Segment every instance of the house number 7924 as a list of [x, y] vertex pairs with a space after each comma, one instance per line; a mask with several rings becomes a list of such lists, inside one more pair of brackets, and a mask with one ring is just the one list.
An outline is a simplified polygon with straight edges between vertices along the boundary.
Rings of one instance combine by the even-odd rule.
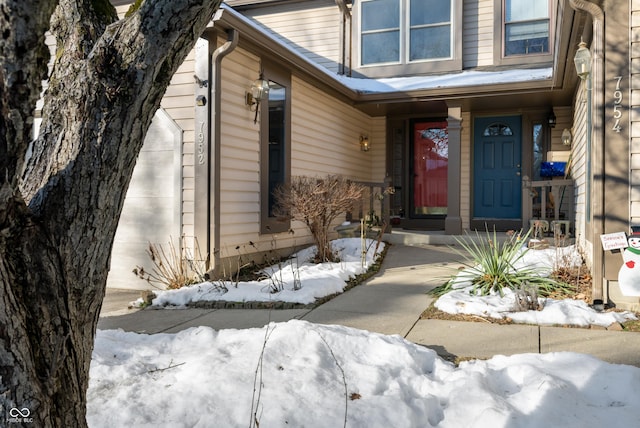
[[613, 114], [614, 124], [612, 130], [618, 133], [620, 133], [622, 129], [620, 125], [620, 119], [622, 116], [622, 108], [623, 94], [621, 88], [621, 84], [622, 76], [615, 76], [616, 85], [615, 90], [613, 93], [613, 100], [614, 98], [613, 106]]

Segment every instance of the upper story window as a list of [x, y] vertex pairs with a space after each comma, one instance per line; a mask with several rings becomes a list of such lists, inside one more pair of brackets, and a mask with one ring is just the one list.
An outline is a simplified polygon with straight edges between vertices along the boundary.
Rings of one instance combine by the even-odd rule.
[[360, 66], [404, 64], [434, 60], [449, 59], [453, 58], [453, 15], [452, 0], [361, 0], [360, 5]]
[[544, 54], [549, 53], [550, 25], [549, 0], [504, 0], [504, 56], [539, 54]]

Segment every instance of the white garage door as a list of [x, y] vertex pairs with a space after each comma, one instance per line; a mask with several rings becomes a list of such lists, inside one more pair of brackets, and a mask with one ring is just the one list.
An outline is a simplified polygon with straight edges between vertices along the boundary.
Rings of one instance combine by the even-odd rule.
[[137, 266], [152, 267], [146, 251], [150, 243], [166, 245], [170, 239], [177, 240], [180, 235], [180, 184], [182, 131], [163, 109], [159, 109], [156, 114], [149, 129], [143, 146], [138, 158], [124, 204], [115, 238], [111, 261], [111, 269], [108, 276], [107, 287], [131, 289], [146, 289], [151, 288], [147, 282], [136, 277], [132, 271]]

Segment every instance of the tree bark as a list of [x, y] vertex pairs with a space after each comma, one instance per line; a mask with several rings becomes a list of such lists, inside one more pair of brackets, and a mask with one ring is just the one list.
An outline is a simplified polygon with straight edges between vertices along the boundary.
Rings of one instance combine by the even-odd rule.
[[[63, 0], [57, 1], [35, 0], [0, 0], [0, 59], [0, 230], [0, 419], [2, 426], [11, 408], [28, 409], [35, 427], [86, 427], [86, 392], [95, 331], [104, 294], [114, 235], [133, 168], [151, 120], [172, 77], [219, 6], [221, 0], [147, 0], [128, 18], [118, 21], [108, 0]], [[57, 41], [56, 60], [44, 98], [43, 119], [38, 139], [30, 145], [34, 110], [50, 55], [44, 43], [44, 32], [50, 28]]]

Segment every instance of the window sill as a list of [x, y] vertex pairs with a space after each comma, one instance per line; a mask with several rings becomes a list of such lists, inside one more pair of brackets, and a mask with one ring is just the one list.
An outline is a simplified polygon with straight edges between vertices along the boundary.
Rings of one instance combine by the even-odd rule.
[[405, 64], [381, 65], [378, 66], [374, 65], [361, 66], [353, 70], [361, 75], [370, 78], [380, 78], [397, 77], [417, 75], [462, 71], [462, 59], [451, 59], [449, 60], [427, 61], [417, 63]]

